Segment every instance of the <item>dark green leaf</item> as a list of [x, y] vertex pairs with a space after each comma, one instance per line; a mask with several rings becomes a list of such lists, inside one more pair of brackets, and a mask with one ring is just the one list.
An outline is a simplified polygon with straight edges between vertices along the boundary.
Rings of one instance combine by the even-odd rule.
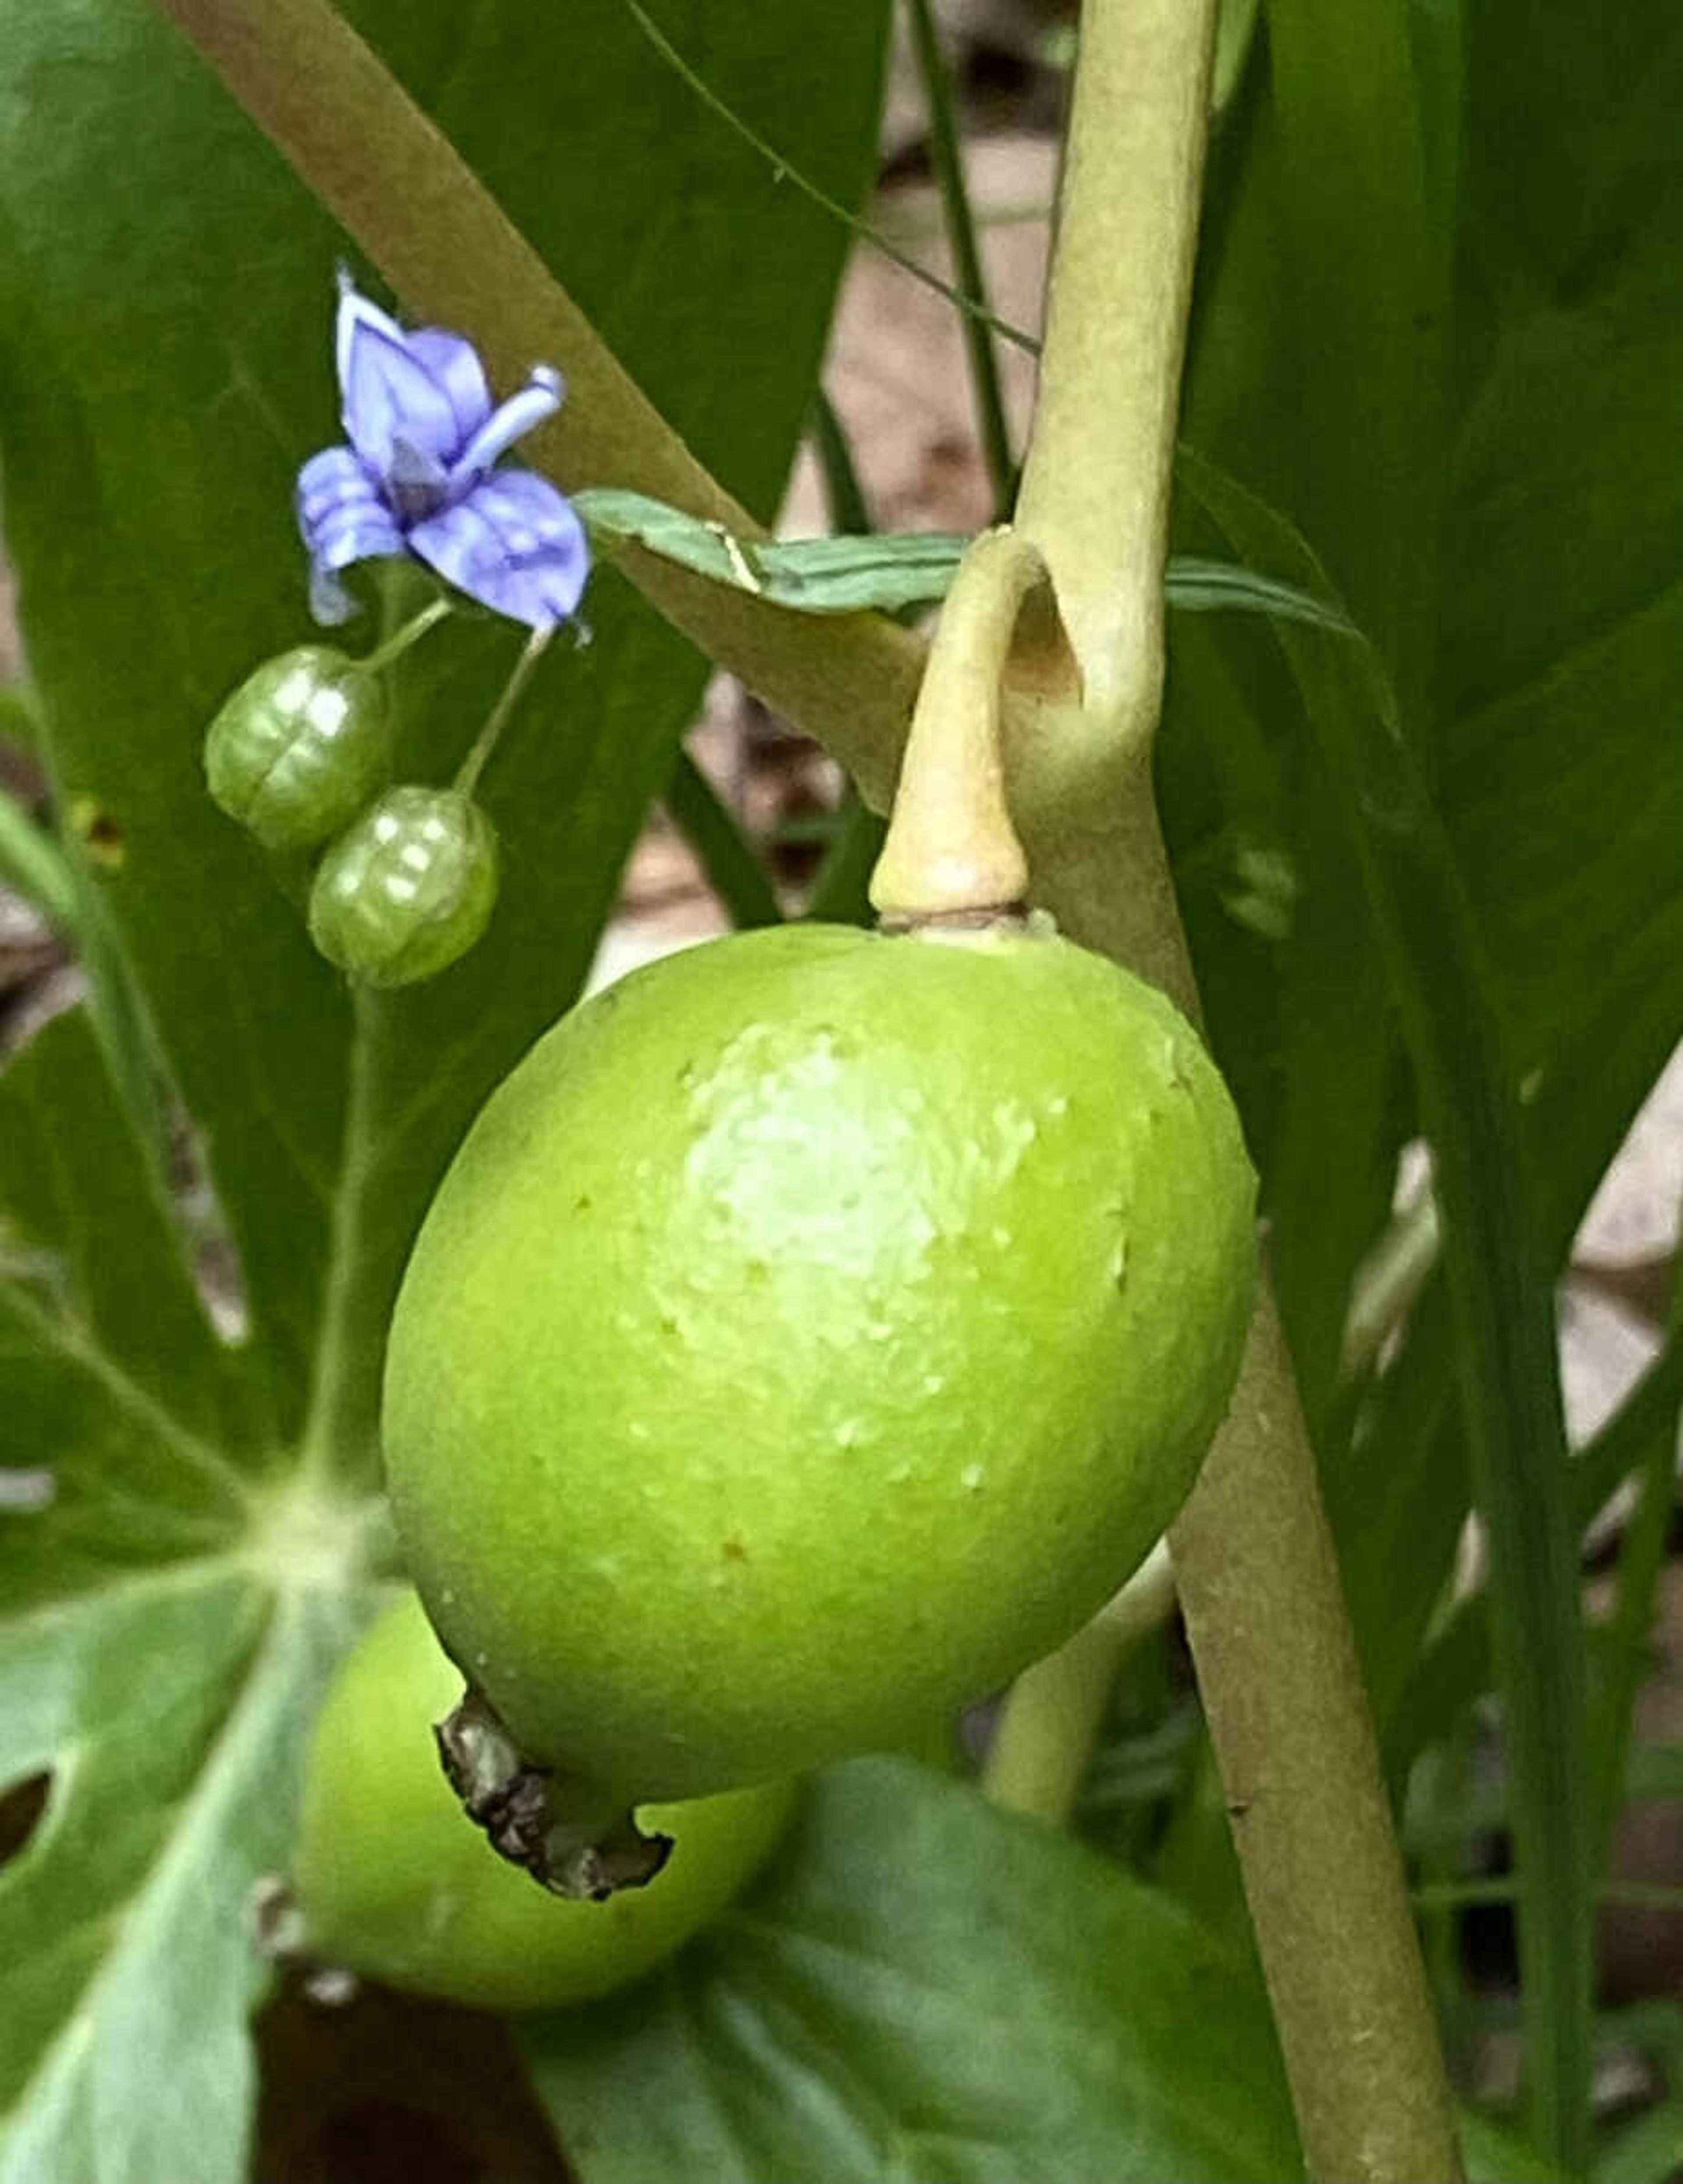
[[[942, 600], [970, 538], [962, 533], [904, 532], [782, 541], [738, 540], [719, 524], [697, 518], [639, 493], [595, 488], [576, 495], [576, 504], [597, 540], [608, 548], [630, 542], [720, 583], [753, 593], [797, 611], [836, 616], [873, 609], [891, 613]], [[1195, 612], [1240, 611], [1295, 620], [1348, 635], [1354, 627], [1342, 608], [1278, 579], [1218, 560], [1182, 555], [1169, 560], [1165, 576], [1165, 595], [1170, 607]]]
[[[106, 814], [121, 844], [107, 884], [171, 1067], [203, 1134], [289, 1434], [301, 1430], [347, 1468], [367, 1470], [380, 1327], [419, 1207], [466, 1121], [496, 1078], [578, 990], [625, 852], [701, 687], [703, 665], [608, 575], [592, 588], [589, 650], [548, 660], [486, 791], [504, 847], [504, 892], [487, 941], [447, 978], [404, 997], [352, 1007], [257, 851], [203, 794], [197, 745], [225, 689], [307, 627], [290, 498], [297, 464], [336, 434], [330, 353], [333, 266], [347, 247], [182, 43], [141, 0], [0, 8], [8, 63], [0, 104], [0, 398], [9, 540], [24, 576], [25, 631], [64, 795]], [[546, 13], [499, 1], [464, 25], [436, 13], [366, 0], [357, 19], [462, 148], [692, 443], [754, 507], [774, 499], [808, 399], [844, 239], [812, 205], [775, 188], [759, 159], [663, 66], [616, 0]], [[798, 131], [813, 170], [844, 195], [861, 187], [871, 143], [885, 10], [800, 2], [769, 40], [758, 21], [714, 11], [709, 63], [723, 94]], [[435, 778], [466, 747], [514, 657], [515, 632], [461, 626], [430, 637], [402, 677], [403, 771]], [[569, 120], [558, 129], [549, 87], [565, 79]]]
[[0, 787], [0, 881], [25, 897], [68, 938], [75, 934], [78, 908], [75, 883], [64, 852], [53, 838], [9, 792]]
[[1020, 2184], [1033, 2176], [1072, 2184], [1280, 2182], [1299, 2166], [1277, 2054], [1253, 1970], [1226, 1957], [1180, 1908], [1065, 1838], [988, 1808], [970, 1790], [902, 1761], [861, 1761], [815, 1779], [794, 1836], [764, 1883], [653, 1985], [603, 2010], [534, 2022], [525, 2038], [540, 2090], [584, 2184]]
[[770, 883], [736, 819], [697, 762], [680, 748], [663, 796], [668, 812], [698, 861], [709, 883], [737, 928], [745, 929], [780, 923], [782, 914]]
[[[1555, 1346], [1553, 1292], [1522, 1156], [1519, 1106], [1460, 881], [1406, 743], [1378, 660], [1361, 642], [1300, 635], [1286, 625], [1281, 640], [1303, 692], [1307, 724], [1323, 766], [1342, 799], [1386, 955], [1435, 1166], [1464, 1424], [1490, 1544], [1492, 1613], [1506, 1722], [1523, 1894], [1521, 1930], [1527, 2031], [1540, 2129], [1573, 2166], [1587, 2124], [1589, 1986], [1588, 1823], [1584, 1792], [1581, 1633]], [[1319, 571], [1280, 521], [1207, 465], [1186, 464], [1186, 482], [1246, 560], [1287, 559], [1294, 581], [1313, 588]]]
[[[44, 1817], [0, 1875], [0, 2129], [3, 2184], [240, 2184], [252, 2082], [244, 2014], [262, 1980], [244, 1913], [252, 1880], [286, 1861], [301, 1748], [323, 1681], [367, 1606], [380, 1512], [367, 1495], [383, 1327], [397, 1274], [430, 1185], [485, 1091], [579, 988], [627, 849], [701, 688], [706, 665], [604, 572], [587, 601], [594, 643], [547, 660], [485, 786], [504, 846], [504, 889], [489, 939], [461, 967], [408, 996], [353, 1000], [308, 946], [290, 885], [208, 802], [199, 772], [203, 726], [227, 688], [306, 632], [303, 571], [290, 510], [296, 465], [337, 433], [331, 367], [332, 268], [345, 243], [145, 0], [0, 0], [0, 415], [8, 531], [60, 809], [98, 864], [101, 911], [198, 1131], [239, 1255], [250, 1337], [230, 1348], [207, 1323], [170, 1199], [82, 1021], [53, 1026], [0, 1078], [0, 1791], [38, 1772], [53, 1779]], [[692, 443], [758, 511], [774, 503], [810, 395], [842, 241], [663, 70], [614, 0], [544, 12], [497, 0], [464, 16], [369, 0], [351, 11], [532, 235]], [[852, 196], [869, 165], [886, 10], [796, 0], [775, 24], [703, 7], [720, 85], [798, 132], [815, 171]], [[461, 757], [515, 655], [518, 632], [463, 620], [435, 632], [399, 668], [400, 764], [409, 778], [437, 779]]]

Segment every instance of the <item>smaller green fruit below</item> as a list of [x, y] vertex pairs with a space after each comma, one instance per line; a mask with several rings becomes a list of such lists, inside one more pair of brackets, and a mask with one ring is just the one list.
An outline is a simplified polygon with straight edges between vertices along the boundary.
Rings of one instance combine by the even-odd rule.
[[475, 944], [489, 921], [498, 887], [496, 836], [482, 810], [458, 791], [403, 785], [390, 790], [326, 851], [309, 895], [310, 935], [319, 951], [341, 968], [373, 987], [396, 987], [425, 979], [447, 968]]
[[463, 1679], [440, 1648], [414, 1595], [407, 1593], [380, 1617], [345, 1663], [319, 1719], [311, 1749], [292, 1885], [303, 1922], [303, 1953], [403, 1989], [486, 2008], [535, 2009], [587, 2000], [634, 1981], [671, 1953], [726, 1904], [769, 1855], [792, 1808], [795, 1786], [788, 1781], [645, 1813], [646, 1823], [675, 1837], [668, 1863], [646, 1887], [620, 1891], [605, 1903], [561, 1901], [497, 1856], [460, 1808], [441, 1769], [431, 1728], [459, 1699]]
[[247, 827], [266, 848], [276, 852], [313, 848], [347, 827], [377, 794], [386, 778], [390, 746], [389, 712], [383, 683], [364, 666], [334, 648], [308, 644], [284, 653], [259, 667], [225, 702], [208, 731], [203, 759], [209, 794], [220, 808]]

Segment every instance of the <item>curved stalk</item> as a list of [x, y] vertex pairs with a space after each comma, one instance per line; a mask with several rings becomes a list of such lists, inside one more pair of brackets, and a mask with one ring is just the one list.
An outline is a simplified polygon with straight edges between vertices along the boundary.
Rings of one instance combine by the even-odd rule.
[[1175, 1573], [1166, 1542], [1160, 1542], [1105, 1608], [1058, 1651], [1019, 1676], [1005, 1702], [991, 1741], [981, 1778], [985, 1795], [1003, 1807], [1061, 1827], [1075, 1812], [1089, 1757], [1120, 1665], [1132, 1647], [1169, 1620], [1176, 1604]]
[[980, 533], [967, 549], [949, 590], [916, 707], [887, 835], [871, 882], [871, 900], [886, 926], [1021, 911], [1027, 889], [1027, 864], [1006, 805], [1002, 705], [1008, 680], [1072, 701], [1080, 686], [1042, 557], [1008, 527]]
[[[1036, 894], [1071, 936], [1127, 962], [1196, 1015], [1198, 1000], [1155, 811], [1150, 763], [1163, 673], [1162, 589], [1175, 422], [1194, 249], [1214, 27], [1215, 0], [1086, 0], [1040, 399], [1018, 513], [1019, 526], [1047, 554], [1086, 689], [1082, 707], [1017, 709], [1009, 772]], [[1452, 2184], [1462, 2176], [1446, 2078], [1368, 1709], [1289, 1356], [1270, 1301], [1264, 1297], [1227, 1422], [1171, 1539], [1175, 1572], [1310, 2173], [1328, 2184]]]

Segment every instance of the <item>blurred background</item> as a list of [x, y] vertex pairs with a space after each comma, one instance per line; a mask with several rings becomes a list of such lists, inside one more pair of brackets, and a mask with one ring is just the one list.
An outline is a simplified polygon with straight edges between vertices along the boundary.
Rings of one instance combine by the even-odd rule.
[[[264, 2184], [471, 2184], [472, 2179], [553, 2184], [565, 2174], [496, 2022], [369, 1992], [330, 2012], [288, 1991], [267, 2012]], [[849, 443], [868, 519], [878, 529], [974, 531], [994, 514], [958, 315], [876, 250], [856, 247], [832, 329], [825, 390]], [[1073, 40], [1067, 0], [941, 0], [973, 199], [980, 226], [992, 309], [1008, 322], [1036, 330]], [[1596, 1432], [1657, 1353], [1673, 1278], [1683, 1164], [1683, 1056], [1655, 1090], [1585, 1220], [1558, 1305], [1569, 1419], [1575, 1443]], [[838, 827], [843, 790], [838, 769], [725, 677], [718, 677], [690, 738], [690, 749], [758, 845], [786, 909], [802, 907]], [[1625, 1883], [1683, 1889], [1683, 1539], [1675, 1516], [1639, 1713], [1636, 1782], [1647, 1763], [1652, 1795], [1625, 1810], [1614, 1874]], [[1627, 1902], [1602, 1907], [1597, 1975], [1602, 2007], [1631, 2012], [1632, 2046], [1602, 2052], [1597, 2104], [1603, 2122], [1640, 2111], [1652, 2097], [1653, 2042], [1640, 2032], [1645, 2010], [1683, 1994], [1683, 1914]], [[643, 961], [726, 929], [728, 922], [685, 839], [658, 809], [632, 855], [593, 977], [599, 985]], [[908, 254], [951, 279], [919, 71], [902, 30], [885, 103], [872, 222]], [[75, 997], [79, 973], [48, 928], [21, 899], [0, 886], [0, 1052]], [[1478, 1799], [1500, 1806], [1493, 1750], [1470, 1752], [1450, 1799], [1428, 1795], [1409, 1820], [1416, 1850], [1449, 1810], [1474, 1869], [1499, 1876], [1506, 1862], [1499, 1823], [1480, 1830]], [[1469, 1981], [1498, 1994], [1513, 1981], [1511, 1922], [1497, 1903], [1464, 1912], [1451, 1930]], [[1476, 2093], [1498, 2103], [1513, 2092], [1518, 2052], [1496, 2011], [1458, 2059]], [[836, 527], [824, 468], [809, 443], [792, 474], [780, 528], [792, 537]], [[1031, 359], [1002, 343], [998, 359], [1013, 436], [1019, 446], [1033, 394]], [[38, 802], [44, 786], [24, 755], [0, 741], [0, 773], [13, 791]], [[0, 568], [0, 687], [19, 671], [8, 586]], [[1614, 1561], [1622, 1515], [1616, 1502], [1602, 1518], [1601, 1553]], [[1406, 1162], [1398, 1195], [1422, 1186]], [[1477, 1568], [1478, 1541], [1469, 1534], [1464, 1565]]]

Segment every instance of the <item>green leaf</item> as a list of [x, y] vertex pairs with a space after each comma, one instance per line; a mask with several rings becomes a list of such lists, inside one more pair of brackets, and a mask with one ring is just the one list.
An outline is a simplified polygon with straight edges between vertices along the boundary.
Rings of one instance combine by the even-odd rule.
[[17, 798], [0, 786], [0, 881], [29, 900], [54, 927], [68, 937], [75, 936], [77, 922], [77, 902], [75, 883], [64, 853], [53, 837], [34, 819]]
[[[622, 489], [592, 488], [575, 495], [575, 504], [598, 543], [608, 549], [630, 543], [723, 584], [800, 612], [839, 616], [872, 609], [888, 613], [940, 603], [945, 597], [970, 537], [961, 533], [903, 532], [781, 541], [738, 540], [720, 524], [697, 518], [648, 496]], [[1180, 556], [1170, 560], [1165, 574], [1165, 595], [1170, 607], [1195, 612], [1241, 611], [1294, 620], [1348, 635], [1354, 627], [1341, 607], [1281, 581], [1218, 560]]]
[[[1540, 2136], [1573, 2167], [1587, 2125], [1590, 1985], [1581, 1630], [1555, 1344], [1553, 1292], [1521, 1151], [1519, 1111], [1461, 882], [1407, 745], [1378, 660], [1363, 644], [1299, 637], [1286, 627], [1281, 641], [1303, 688], [1308, 726], [1325, 772], [1342, 799], [1386, 955], [1435, 1165], [1463, 1418], [1490, 1546], [1492, 1613], [1504, 1708], [1522, 1887], [1521, 1942], [1526, 2028]], [[1208, 465], [1194, 465], [1186, 482], [1247, 560], [1288, 555], [1294, 580], [1313, 587], [1319, 574], [1312, 557], [1275, 515]]]
[[345, 1596], [330, 1590], [270, 1596], [251, 1572], [208, 1558], [137, 1574], [77, 1598], [0, 1618], [0, 1783], [57, 1766], [44, 1816], [23, 1852], [0, 1870], [0, 1951], [9, 1968], [0, 2087], [8, 2126], [0, 2146], [3, 2184], [40, 2184], [43, 2178], [171, 2180], [171, 2184], [237, 2184], [248, 2130], [253, 2076], [243, 2020], [264, 1977], [248, 1940], [252, 1884], [286, 1861], [301, 1747], [327, 1674], [349, 1633]]
[[1509, 2129], [1476, 2111], [1463, 2109], [1460, 2129], [1469, 2184], [1568, 2184], [1567, 2175]]
[[[8, 67], [0, 101], [0, 446], [8, 468], [7, 523], [61, 797], [88, 799], [120, 832], [120, 863], [104, 883], [166, 1056], [203, 1136], [268, 1357], [279, 1422], [352, 1474], [367, 1474], [381, 1327], [419, 1211], [466, 1122], [494, 1082], [578, 990], [626, 850], [701, 688], [703, 664], [607, 573], [589, 596], [590, 648], [547, 661], [486, 790], [503, 845], [503, 892], [488, 940], [447, 978], [406, 996], [355, 1006], [311, 950], [264, 860], [203, 794], [198, 741], [220, 696], [258, 660], [305, 633], [303, 573], [290, 504], [297, 464], [336, 433], [330, 352], [332, 268], [347, 247], [178, 37], [140, 0], [40, 8], [0, 0]], [[758, 158], [665, 70], [616, 0], [541, 12], [500, 0], [462, 24], [385, 0], [365, 0], [357, 20], [442, 124], [694, 446], [757, 509], [774, 501], [808, 400], [845, 237], [810, 203], [776, 191]], [[776, 31], [717, 6], [708, 11], [711, 69], [726, 97], [798, 131], [813, 170], [845, 196], [862, 187], [870, 155], [885, 11], [798, 0]], [[516, 632], [464, 624], [434, 634], [401, 676], [403, 770], [436, 778], [471, 739], [513, 658]], [[565, 129], [545, 86], [568, 82]], [[628, 159], [622, 129], [630, 113], [642, 134]]]
[[[1636, 990], [1636, 955], [1660, 920], [1675, 916], [1683, 781], [1675, 668], [1683, 635], [1683, 486], [1674, 462], [1683, 370], [1683, 144], [1675, 119], [1683, 94], [1683, 25], [1646, 0], [1615, 0], [1592, 21], [1569, 7], [1550, 7], [1544, 24], [1514, 0], [1468, 9], [1469, 126], [1464, 189], [1468, 206], [1458, 301], [1458, 430], [1447, 520], [1441, 665], [1444, 808], [1497, 960], [1522, 1067], [1541, 1061], [1609, 989]], [[1683, 1029], [1683, 959], [1674, 947], [1669, 963], [1650, 962], [1670, 1006], [1674, 1038]]]
[[[504, 889], [489, 939], [461, 967], [410, 995], [353, 998], [309, 948], [289, 885], [204, 794], [199, 744], [214, 705], [258, 660], [306, 633], [303, 571], [290, 507], [297, 464], [336, 434], [330, 343], [338, 236], [181, 42], [142, 0], [0, 1], [0, 451], [30, 657], [60, 811], [97, 817], [99, 915], [186, 1105], [239, 1259], [243, 1334], [225, 1342], [199, 1302], [202, 1264], [100, 1039], [80, 1015], [50, 1026], [0, 1078], [0, 1791], [40, 1772], [53, 1786], [36, 1831], [0, 1872], [0, 2179], [6, 2184], [242, 2184], [253, 2075], [245, 2017], [264, 1978], [245, 1914], [252, 1880], [286, 1861], [302, 1749], [325, 1677], [370, 1603], [383, 1513], [369, 1495], [380, 1349], [393, 1285], [430, 1186], [486, 1090], [578, 989], [630, 844], [703, 685], [706, 665], [605, 571], [586, 603], [594, 642], [547, 661], [485, 785], [503, 847]], [[366, 0], [357, 19], [531, 234], [688, 438], [758, 511], [775, 503], [810, 396], [842, 243], [661, 65], [614, 0], [543, 12], [497, 0], [462, 16]], [[721, 86], [800, 133], [813, 169], [847, 197], [862, 189], [871, 158], [886, 9], [794, 0], [775, 25], [697, 0]], [[512, 663], [520, 632], [462, 618], [434, 632], [398, 669], [399, 764], [409, 778], [441, 778], [463, 754]]]
[[[0, 1386], [6, 1390], [0, 1451], [11, 1462], [53, 1463], [61, 1451], [73, 1458], [84, 1485], [97, 1466], [117, 1523], [109, 1549], [120, 1560], [166, 1533], [174, 1500], [197, 1513], [213, 1505], [225, 1523], [237, 1510], [238, 1471], [230, 1452], [263, 1442], [267, 1422], [257, 1409], [240, 1358], [216, 1340], [197, 1296], [181, 1236], [125, 1110], [116, 1098], [92, 1029], [81, 1010], [47, 1024], [0, 1076], [0, 1212], [5, 1217], [13, 1279], [0, 1283]], [[124, 1503], [146, 1509], [143, 1527]]]
[[539, 2090], [583, 2184], [1016, 2184], [1041, 2176], [1064, 2184], [1276, 2181], [1297, 2171], [1299, 2159], [1274, 2040], [1253, 1969], [1227, 1958], [1181, 1908], [1065, 1838], [986, 1806], [969, 1789], [903, 1761], [869, 1759], [830, 1770], [813, 1780], [794, 1836], [764, 1882], [653, 1984], [603, 2009], [533, 2021], [524, 2037]]
[[[1580, 1535], [1624, 1479], [1675, 1453], [1683, 1393], [1683, 1336], [1675, 1332], [1611, 1418], [1577, 1454], [1569, 1470], [1572, 1523]], [[1412, 1668], [1386, 1729], [1394, 1769], [1404, 1767], [1436, 1735], [1443, 1734], [1475, 1697], [1491, 1688], [1493, 1678], [1487, 1599], [1481, 1591], [1461, 1600], [1423, 1652], [1410, 1655]], [[1441, 1343], [1429, 1344], [1434, 1357], [1441, 1350]]]
[[0, 1076], [0, 1204], [8, 1247], [0, 1290], [0, 1460], [38, 1488], [0, 1504], [0, 1791], [44, 1774], [51, 1790], [34, 1834], [0, 1872], [0, 1957], [9, 1967], [0, 2048], [0, 2181], [26, 2184], [50, 2176], [236, 2184], [252, 2086], [243, 2017], [263, 1976], [249, 1943], [246, 1899], [256, 1878], [285, 1862], [298, 1753], [323, 1680], [361, 1611], [355, 1512], [282, 1496], [243, 1361], [221, 1346], [201, 1311], [177, 1234], [89, 1025], [79, 1011], [49, 1023]]
[[774, 890], [737, 820], [697, 762], [680, 748], [663, 796], [669, 814], [694, 853], [713, 889], [738, 930], [780, 923], [782, 914]]

